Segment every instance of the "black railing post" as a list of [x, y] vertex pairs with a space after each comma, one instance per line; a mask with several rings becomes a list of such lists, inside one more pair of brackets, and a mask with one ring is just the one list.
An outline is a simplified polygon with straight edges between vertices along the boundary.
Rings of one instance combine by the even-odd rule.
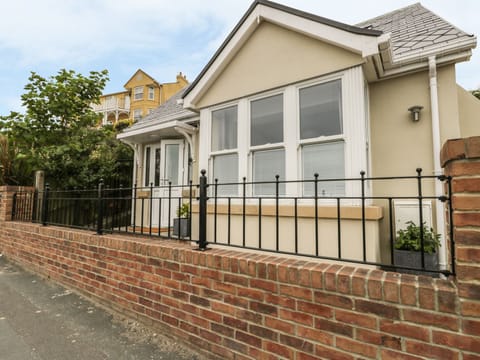
[[153, 207], [153, 182], [150, 182], [150, 195], [149, 214], [149, 233], [150, 237], [152, 235], [152, 231]]
[[214, 181], [214, 224], [214, 243], [217, 243], [217, 210], [218, 192], [218, 178], [215, 178]]
[[48, 209], [49, 191], [49, 184], [47, 183], [46, 182], [43, 195], [42, 212], [42, 225], [45, 226], [47, 225], [48, 219]]
[[455, 263], [456, 259], [455, 245], [454, 232], [453, 215], [452, 194], [452, 177], [450, 176], [446, 177], [448, 192], [448, 199], [449, 233], [450, 241], [451, 263], [451, 271], [452, 275], [456, 275], [456, 267]]
[[315, 172], [314, 177], [314, 204], [315, 208], [314, 211], [315, 217], [314, 221], [315, 227], [315, 254], [318, 258], [319, 252], [319, 241], [318, 220], [318, 180], [319, 174]]
[[361, 177], [361, 189], [362, 217], [362, 236], [363, 256], [363, 261], [366, 262], [366, 226], [365, 205], [365, 171], [361, 171], [360, 173]]
[[12, 221], [16, 219], [15, 218], [17, 211], [17, 193], [16, 191], [13, 195], [12, 202], [12, 208], [11, 219]]
[[103, 179], [100, 179], [100, 181], [98, 185], [97, 212], [97, 235], [103, 235], [103, 216], [104, 218], [103, 211], [103, 185], [104, 187]]
[[275, 216], [276, 236], [276, 251], [279, 251], [279, 175], [277, 175], [279, 174], [275, 175]]
[[135, 182], [133, 190], [133, 197], [132, 201], [133, 209], [133, 232], [135, 235], [136, 231], [136, 210], [137, 204], [136, 206], [137, 200], [137, 185]]
[[198, 246], [199, 246], [198, 250], [203, 251], [207, 250], [207, 199], [208, 201], [207, 194], [207, 187], [208, 187], [207, 183], [206, 170], [202, 169], [201, 172], [199, 187], [199, 235]]
[[418, 196], [419, 206], [420, 238], [420, 242], [421, 248], [420, 246], [421, 254], [421, 269], [424, 270], [425, 268], [425, 259], [424, 238], [423, 215], [423, 203], [422, 186], [422, 182], [421, 181], [422, 179], [421, 175], [422, 171], [421, 167], [416, 169], [417, 174]]
[[171, 215], [172, 197], [172, 183], [170, 180], [168, 183], [168, 207], [167, 216], [168, 214], [167, 223], [167, 235], [169, 239], [171, 236]]
[[32, 213], [31, 217], [32, 223], [35, 223], [37, 220], [38, 208], [37, 210], [38, 202], [38, 189], [35, 189], [33, 195]]
[[243, 177], [242, 190], [243, 188], [242, 195], [242, 242], [244, 248], [246, 244], [246, 177]]

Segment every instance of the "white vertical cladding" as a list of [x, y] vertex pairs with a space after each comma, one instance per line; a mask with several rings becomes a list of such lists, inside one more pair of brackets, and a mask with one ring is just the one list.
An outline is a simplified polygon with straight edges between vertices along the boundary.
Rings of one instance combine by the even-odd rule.
[[[301, 179], [301, 173], [298, 164], [298, 156], [299, 152], [297, 139], [298, 139], [297, 133], [298, 125], [298, 104], [297, 87], [292, 85], [286, 88], [284, 92], [284, 133], [285, 155], [285, 175], [287, 181], [293, 181]], [[299, 185], [295, 183], [286, 183], [286, 194], [296, 194], [299, 187]]]
[[[361, 66], [357, 66], [346, 71], [343, 78], [342, 87], [343, 110], [345, 142], [345, 174], [346, 178], [356, 178], [360, 177], [360, 171], [367, 171], [367, 153], [366, 148], [367, 144], [366, 129], [366, 118], [364, 78]], [[358, 182], [346, 182], [346, 194], [357, 196], [361, 194], [361, 184]]]
[[238, 166], [239, 164], [238, 173], [239, 178], [238, 181], [241, 182], [244, 177], [250, 179], [248, 168], [249, 160], [248, 162], [249, 152], [250, 137], [249, 135], [250, 131], [249, 114], [249, 100], [245, 98], [238, 101], [237, 110], [237, 138], [238, 160]]
[[209, 108], [200, 110], [200, 118], [199, 141], [198, 168], [199, 176], [202, 169], [207, 170], [207, 176], [209, 176], [212, 171], [211, 167], [209, 167], [209, 158], [211, 139], [210, 128], [211, 116], [211, 112]]

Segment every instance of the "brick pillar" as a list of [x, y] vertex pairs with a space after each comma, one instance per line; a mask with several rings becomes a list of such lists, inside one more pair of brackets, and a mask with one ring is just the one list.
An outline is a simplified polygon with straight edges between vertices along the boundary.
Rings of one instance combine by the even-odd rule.
[[10, 186], [0, 186], [0, 222], [3, 221], [10, 221], [12, 212], [13, 201], [14, 187]]
[[453, 220], [456, 255], [457, 275], [457, 280], [462, 315], [480, 317], [480, 270], [480, 136], [462, 139], [448, 140], [443, 147], [441, 154], [441, 161], [446, 175], [452, 176], [453, 208]]

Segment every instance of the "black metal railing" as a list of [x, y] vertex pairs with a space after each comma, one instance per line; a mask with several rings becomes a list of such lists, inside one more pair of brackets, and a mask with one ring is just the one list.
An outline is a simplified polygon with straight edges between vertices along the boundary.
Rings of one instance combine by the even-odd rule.
[[[153, 186], [126, 188], [106, 188], [101, 182], [96, 190], [51, 190], [47, 185], [43, 191], [15, 193], [11, 219], [93, 230], [98, 234], [117, 232], [191, 241], [196, 241], [200, 250], [206, 250], [212, 244], [371, 265], [393, 270], [417, 271], [433, 274], [443, 273], [448, 276], [455, 273], [455, 259], [451, 202], [451, 178], [444, 176], [425, 176], [418, 168], [416, 175], [397, 177], [367, 177], [363, 171], [358, 178], [338, 179], [321, 179], [316, 173], [311, 179], [297, 181], [281, 180], [277, 175], [274, 181], [248, 182], [244, 177], [242, 182], [221, 183], [216, 179], [209, 183], [203, 170], [198, 184]], [[394, 253], [397, 230], [395, 207], [396, 202], [407, 200], [414, 204], [415, 214], [411, 220], [422, 225], [431, 214], [426, 212], [424, 204], [432, 204], [432, 208], [442, 202], [447, 210], [449, 227], [443, 235], [448, 249], [447, 264], [441, 268], [430, 268], [426, 261], [425, 239], [424, 228], [420, 225], [420, 263], [416, 265], [403, 265], [396, 263]], [[435, 182], [444, 183], [445, 194], [440, 196], [435, 195]], [[178, 209], [187, 208], [182, 217], [186, 222], [186, 231], [182, 232]], [[340, 184], [338, 193], [325, 191], [332, 188], [331, 183]], [[261, 189], [266, 194], [257, 194], [257, 189]], [[368, 214], [377, 211], [376, 217]]]

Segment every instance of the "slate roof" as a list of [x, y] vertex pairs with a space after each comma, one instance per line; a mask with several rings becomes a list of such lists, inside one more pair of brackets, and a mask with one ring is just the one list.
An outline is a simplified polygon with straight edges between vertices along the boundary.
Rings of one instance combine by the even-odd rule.
[[177, 100], [181, 99], [184, 92], [186, 91], [186, 87], [178, 92], [169, 99], [166, 102], [155, 109], [149, 114], [141, 119], [136, 123], [130, 127], [124, 130], [124, 132], [132, 131], [141, 128], [146, 127], [153, 124], [158, 124], [169, 121], [174, 120], [182, 120], [194, 117], [199, 115], [197, 113], [187, 109], [184, 109], [182, 105], [177, 103]]
[[423, 52], [436, 48], [441, 45], [447, 45], [464, 40], [469, 40], [474, 36], [464, 32], [424, 7], [419, 3], [411, 5], [357, 24], [357, 26], [369, 29], [377, 30], [391, 34], [392, 49], [394, 57], [414, 55]]

